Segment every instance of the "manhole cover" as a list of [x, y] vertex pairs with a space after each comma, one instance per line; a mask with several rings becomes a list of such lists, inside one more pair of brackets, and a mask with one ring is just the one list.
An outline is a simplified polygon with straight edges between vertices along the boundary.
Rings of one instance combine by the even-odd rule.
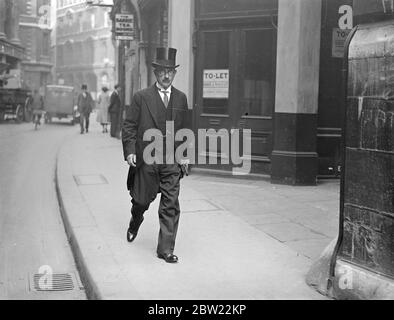
[[30, 282], [29, 283], [31, 291], [43, 292], [50, 291], [58, 292], [59, 291], [71, 291], [79, 287], [77, 284], [77, 279], [73, 273], [67, 273], [41, 274], [37, 273], [33, 274], [29, 277]]
[[74, 175], [74, 179], [77, 185], [93, 185], [108, 184], [108, 182], [104, 176], [102, 175]]

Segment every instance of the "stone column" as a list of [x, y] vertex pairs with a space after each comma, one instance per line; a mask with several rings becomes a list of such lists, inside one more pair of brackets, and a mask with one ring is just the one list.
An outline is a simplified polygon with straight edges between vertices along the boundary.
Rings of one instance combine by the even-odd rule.
[[5, 39], [6, 37], [5, 28], [7, 13], [6, 15], [7, 8], [6, 4], [6, 0], [0, 0], [0, 39]]
[[9, 34], [9, 39], [13, 44], [20, 45], [21, 43], [20, 39], [19, 38], [19, 2], [21, 1], [9, 1], [9, 9], [10, 7], [9, 18], [10, 27]]
[[[186, 93], [190, 106], [192, 105], [193, 91], [194, 61], [192, 37], [194, 24], [194, 1], [190, 0], [173, 0], [169, 2], [169, 16], [168, 20], [169, 34], [169, 46], [178, 49], [177, 56], [177, 64], [180, 64], [180, 70], [175, 79], [174, 83], [177, 88]], [[183, 17], [180, 20], [179, 17]]]
[[276, 183], [294, 185], [316, 185], [318, 157], [316, 150], [317, 118], [318, 104], [321, 19], [321, 0], [304, 0], [300, 1], [288, 0], [279, 0], [278, 27], [277, 67], [274, 146], [271, 161], [272, 159], [271, 182]]

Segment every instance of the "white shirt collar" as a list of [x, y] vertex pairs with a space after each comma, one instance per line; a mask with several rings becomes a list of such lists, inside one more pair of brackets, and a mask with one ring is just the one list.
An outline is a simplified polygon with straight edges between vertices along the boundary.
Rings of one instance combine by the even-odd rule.
[[161, 91], [164, 90], [162, 91], [167, 91], [169, 94], [170, 96], [172, 91], [172, 86], [170, 86], [166, 89], [165, 89], [157, 82], [156, 81], [156, 86], [160, 91], [159, 90], [160, 94], [165, 94]]

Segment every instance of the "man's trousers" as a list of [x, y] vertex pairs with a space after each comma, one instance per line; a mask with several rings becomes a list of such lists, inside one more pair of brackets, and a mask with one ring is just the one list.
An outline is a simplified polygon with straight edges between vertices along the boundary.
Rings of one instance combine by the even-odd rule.
[[179, 195], [180, 189], [180, 168], [178, 164], [170, 165], [148, 165], [144, 164], [138, 169], [135, 174], [132, 190], [130, 193], [133, 198], [132, 216], [135, 221], [141, 221], [145, 212], [149, 209], [150, 204], [154, 201], [158, 193], [161, 193], [159, 212], [160, 231], [159, 233], [157, 251], [158, 254], [166, 254], [174, 252], [175, 243], [178, 227], [180, 215]]
[[89, 128], [89, 123], [90, 123], [89, 119], [90, 117], [90, 113], [81, 113], [80, 116], [80, 121], [81, 133], [84, 133], [86, 128], [86, 132], [88, 132]]

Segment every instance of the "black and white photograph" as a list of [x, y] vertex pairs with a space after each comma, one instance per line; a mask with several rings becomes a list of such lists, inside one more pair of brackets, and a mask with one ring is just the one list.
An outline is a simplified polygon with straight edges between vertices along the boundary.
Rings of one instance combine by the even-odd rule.
[[136, 319], [179, 319], [212, 317], [251, 319], [250, 313], [259, 309], [256, 301], [289, 301], [394, 300], [394, 0], [0, 0], [0, 300], [44, 301], [118, 300], [130, 302]]

